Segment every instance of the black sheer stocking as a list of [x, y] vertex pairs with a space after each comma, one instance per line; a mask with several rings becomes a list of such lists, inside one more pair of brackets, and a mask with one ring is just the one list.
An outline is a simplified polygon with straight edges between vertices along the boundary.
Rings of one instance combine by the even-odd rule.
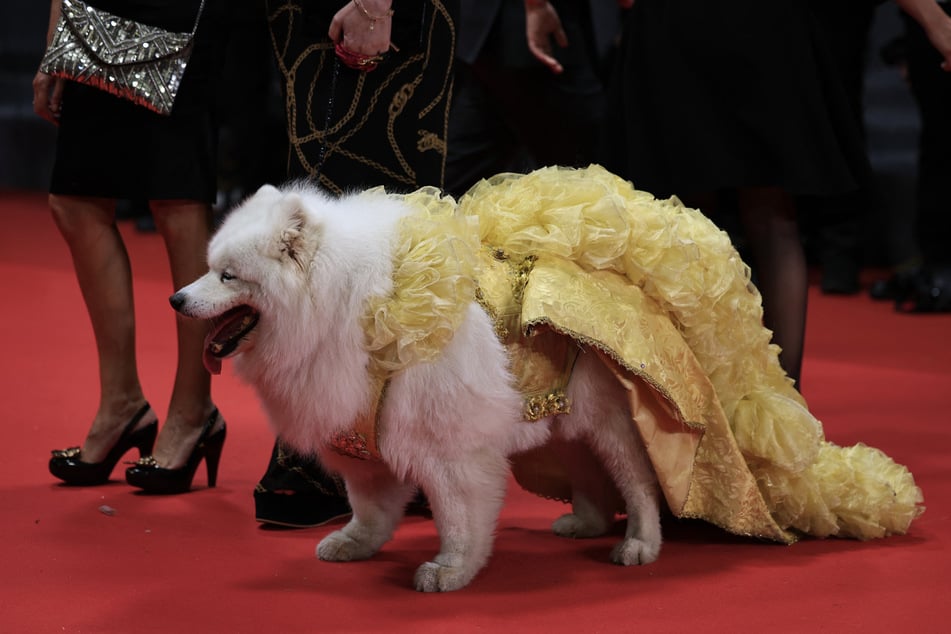
[[748, 188], [738, 191], [740, 219], [748, 245], [757, 284], [763, 299], [765, 324], [773, 333], [773, 342], [781, 347], [780, 363], [799, 389], [804, 344], [808, 286], [808, 274], [806, 260], [799, 232], [793, 200], [786, 192], [775, 188]]

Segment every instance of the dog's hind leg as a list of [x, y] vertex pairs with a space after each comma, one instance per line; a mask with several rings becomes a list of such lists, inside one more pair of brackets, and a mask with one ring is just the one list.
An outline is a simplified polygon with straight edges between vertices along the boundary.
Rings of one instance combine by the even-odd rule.
[[618, 565], [646, 564], [655, 561], [659, 555], [662, 538], [661, 533], [659, 503], [659, 487], [641, 438], [633, 426], [627, 407], [619, 408], [606, 420], [602, 421], [603, 428], [592, 437], [593, 450], [603, 458], [624, 501], [627, 515], [627, 524], [624, 540], [615, 546], [611, 554], [611, 560]]
[[[399, 481], [384, 464], [360, 461], [355, 465], [346, 465], [356, 469], [340, 469], [346, 483], [349, 502], [353, 512], [351, 520], [343, 528], [328, 535], [317, 545], [316, 554], [319, 559], [327, 561], [350, 561], [367, 559], [375, 554], [392, 536], [404, 513], [405, 508], [415, 491], [414, 485]], [[353, 457], [342, 460], [357, 461]]]
[[595, 354], [590, 353], [580, 356], [570, 387], [574, 411], [558, 423], [569, 438], [587, 441], [595, 455], [599, 456], [619, 491], [627, 516], [625, 539], [612, 550], [611, 561], [621, 565], [645, 564], [655, 561], [659, 555], [662, 542], [659, 503], [659, 486], [642, 440], [632, 421], [627, 393]]
[[437, 465], [438, 472], [430, 464], [431, 478], [421, 483], [429, 501], [440, 539], [440, 551], [434, 559], [419, 566], [415, 576], [415, 588], [424, 592], [438, 592], [458, 590], [466, 586], [485, 565], [490, 557], [497, 521], [502, 505], [509, 471], [507, 461], [503, 455], [488, 455], [484, 449], [479, 455], [461, 456], [458, 460]]
[[570, 441], [554, 436], [549, 444], [549, 448], [557, 455], [560, 462], [570, 475], [572, 512], [560, 517], [552, 523], [552, 531], [559, 536], [569, 538], [591, 538], [606, 534], [614, 522], [616, 511], [621, 506], [620, 497], [612, 479], [603, 466], [601, 461], [591, 450], [585, 442], [578, 440]]

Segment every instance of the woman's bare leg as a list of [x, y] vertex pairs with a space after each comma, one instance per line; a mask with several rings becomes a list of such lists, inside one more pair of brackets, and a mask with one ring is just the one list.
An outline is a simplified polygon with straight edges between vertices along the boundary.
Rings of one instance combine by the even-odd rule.
[[[110, 199], [51, 195], [49, 199], [53, 218], [71, 253], [75, 272], [95, 336], [99, 366], [100, 396], [98, 408], [89, 432], [81, 448], [81, 459], [86, 462], [100, 462], [113, 447], [128, 422], [145, 403], [136, 363], [134, 306], [133, 301], [132, 275], [127, 251], [115, 222], [115, 201]], [[155, 419], [154, 415], [148, 415], [140, 421], [139, 428]]]
[[[184, 465], [197, 441], [204, 423], [214, 409], [210, 391], [210, 375], [203, 365], [202, 353], [208, 322], [187, 319], [175, 314], [178, 343], [178, 358], [175, 379], [166, 420], [158, 436], [153, 455], [159, 466], [174, 469]], [[151, 205], [157, 229], [164, 239], [169, 260], [174, 289], [179, 289], [207, 272], [206, 251], [211, 229], [211, 210], [209, 205], [192, 201], [151, 201]]]

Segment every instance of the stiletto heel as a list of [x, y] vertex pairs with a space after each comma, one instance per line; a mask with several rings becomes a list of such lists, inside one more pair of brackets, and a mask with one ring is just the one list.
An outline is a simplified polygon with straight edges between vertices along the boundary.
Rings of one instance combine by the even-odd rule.
[[216, 487], [217, 471], [226, 434], [224, 422], [218, 431], [210, 433], [219, 417], [219, 413], [216, 408], [206, 421], [198, 440], [187, 461], [182, 467], [170, 469], [159, 466], [152, 455], [142, 457], [126, 470], [126, 479], [129, 484], [142, 489], [147, 493], [166, 494], [184, 493], [190, 490], [194, 476], [201, 461], [205, 459], [209, 487]]
[[223, 426], [220, 432], [209, 437], [206, 443], [206, 452], [205, 456], [208, 487], [213, 489], [216, 485], [218, 468], [225, 438], [225, 429]]
[[137, 430], [136, 426], [151, 409], [147, 402], [129, 421], [113, 447], [102, 461], [95, 463], [83, 462], [80, 447], [72, 447], [62, 450], [53, 450], [49, 465], [50, 473], [69, 485], [90, 486], [106, 483], [115, 466], [123, 455], [134, 447], [138, 449], [141, 457], [151, 453], [157, 434], [158, 422], [154, 421]]

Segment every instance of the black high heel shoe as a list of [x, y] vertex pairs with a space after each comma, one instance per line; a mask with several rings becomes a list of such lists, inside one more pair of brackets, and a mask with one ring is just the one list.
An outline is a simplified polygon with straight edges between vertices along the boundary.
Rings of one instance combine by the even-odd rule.
[[189, 492], [196, 471], [203, 458], [206, 462], [208, 488], [215, 487], [220, 458], [227, 430], [224, 425], [212, 435], [211, 431], [220, 415], [216, 408], [209, 417], [204, 426], [197, 442], [185, 464], [180, 468], [170, 469], [159, 466], [152, 455], [141, 458], [126, 470], [126, 479], [128, 484], [143, 489], [146, 493], [167, 494]]
[[106, 483], [116, 464], [125, 453], [134, 447], [138, 448], [141, 457], [151, 453], [157, 434], [158, 422], [154, 421], [137, 430], [136, 426], [151, 409], [147, 402], [129, 421], [114, 446], [102, 461], [96, 463], [84, 462], [81, 458], [81, 447], [72, 447], [62, 450], [53, 450], [49, 465], [50, 473], [70, 485], [88, 486]]

